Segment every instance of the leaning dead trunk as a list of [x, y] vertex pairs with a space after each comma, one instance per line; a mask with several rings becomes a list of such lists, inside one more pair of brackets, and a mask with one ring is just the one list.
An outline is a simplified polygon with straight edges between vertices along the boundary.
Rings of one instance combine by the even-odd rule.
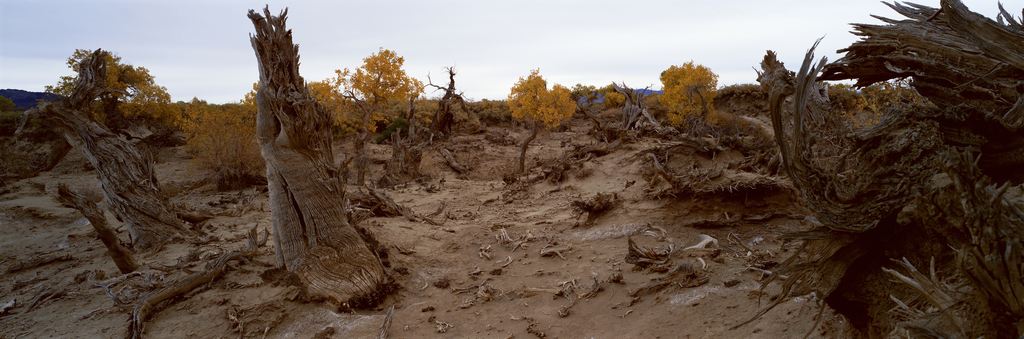
[[345, 188], [334, 163], [330, 130], [331, 117], [321, 104], [311, 95], [298, 71], [298, 47], [292, 43], [291, 32], [285, 28], [287, 9], [278, 16], [272, 16], [266, 7], [263, 17], [250, 9], [248, 16], [257, 30], [250, 40], [257, 57], [260, 81], [257, 97], [257, 138], [266, 162], [276, 254], [279, 265], [297, 274], [312, 295], [321, 296], [352, 307], [365, 306], [378, 302], [386, 293], [390, 281], [376, 255], [369, 250], [359, 234], [346, 218]]
[[95, 202], [82, 195], [72, 191], [62, 183], [58, 185], [58, 193], [59, 197], [64, 203], [69, 204], [82, 213], [93, 227], [97, 234], [97, 238], [103, 243], [108, 250], [111, 257], [121, 273], [126, 274], [137, 270], [139, 266], [129, 250], [123, 247], [115, 232], [108, 226], [106, 219], [103, 213], [97, 206]]
[[193, 233], [186, 229], [181, 221], [177, 219], [169, 202], [162, 193], [153, 169], [153, 160], [143, 154], [132, 144], [110, 131], [102, 124], [90, 118], [86, 110], [98, 96], [108, 90], [103, 82], [106, 78], [105, 51], [98, 49], [80, 64], [78, 82], [71, 96], [58, 102], [48, 102], [29, 112], [54, 123], [61, 131], [67, 141], [85, 155], [96, 170], [109, 208], [124, 222], [135, 248], [139, 250], [155, 249], [176, 235], [191, 237]]

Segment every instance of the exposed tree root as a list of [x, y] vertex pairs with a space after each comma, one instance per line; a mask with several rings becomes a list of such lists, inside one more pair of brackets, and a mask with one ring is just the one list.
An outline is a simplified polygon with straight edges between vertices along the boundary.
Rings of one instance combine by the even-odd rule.
[[238, 251], [233, 251], [225, 253], [208, 263], [204, 270], [181, 279], [171, 285], [143, 295], [137, 300], [131, 303], [125, 303], [112, 293], [110, 286], [113, 282], [105, 285], [100, 284], [112, 298], [117, 305], [131, 309], [127, 333], [128, 338], [141, 338], [144, 330], [144, 324], [152, 314], [159, 303], [177, 296], [185, 294], [199, 286], [209, 283], [220, 277], [228, 269], [228, 262], [236, 260], [248, 261], [255, 257], [258, 252], [258, 247], [264, 245], [269, 235], [265, 230], [262, 239], [257, 239], [257, 234], [255, 226], [247, 233], [248, 242], [245, 249]]
[[64, 253], [66, 254], [40, 256], [26, 261], [18, 261], [7, 267], [3, 270], [2, 274], [5, 275], [23, 270], [35, 268], [56, 262], [69, 261], [76, 260], [76, 258], [70, 254]]

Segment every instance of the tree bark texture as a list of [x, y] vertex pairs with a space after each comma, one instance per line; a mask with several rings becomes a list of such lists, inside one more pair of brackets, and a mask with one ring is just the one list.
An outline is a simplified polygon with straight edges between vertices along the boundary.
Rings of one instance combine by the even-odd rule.
[[907, 6], [896, 3], [887, 5], [908, 19], [897, 20], [878, 17], [887, 25], [855, 24], [855, 30], [864, 38], [839, 52], [846, 52], [845, 56], [824, 68], [820, 80], [837, 80], [856, 79], [858, 87], [895, 78], [912, 77], [911, 85], [940, 110], [917, 113], [940, 123], [943, 140], [951, 145], [981, 148], [979, 165], [987, 174], [1020, 182], [1024, 177], [1024, 172], [1016, 169], [1024, 163], [1024, 131], [1019, 130], [1024, 121], [1024, 88], [1018, 84], [1024, 77], [1024, 47], [1019, 42], [1024, 28], [1002, 9], [1000, 19], [1010, 23], [1003, 25], [970, 11], [959, 1], [943, 0], [941, 9], [911, 4]]
[[[769, 94], [769, 107], [777, 142], [790, 178], [802, 193], [814, 215], [815, 229], [788, 235], [806, 241], [803, 248], [774, 273], [787, 276], [783, 294], [792, 296], [815, 291], [869, 337], [884, 336], [898, 326], [913, 334], [956, 333], [969, 337], [1018, 337], [1024, 334], [1024, 241], [1024, 174], [1019, 169], [1024, 162], [1024, 135], [1020, 129], [1024, 110], [1024, 89], [1019, 84], [1024, 75], [1024, 27], [1003, 9], [998, 23], [972, 12], [956, 0], [941, 0], [941, 9], [918, 5], [887, 4], [909, 20], [882, 19], [887, 25], [854, 25], [862, 39], [842, 51], [847, 54], [834, 64], [814, 63], [812, 47], [798, 73], [789, 72], [769, 50], [758, 79]], [[822, 132], [812, 129], [807, 117], [821, 92], [816, 81], [854, 79], [861, 85], [910, 76], [912, 86], [933, 105], [909, 104], [889, 111], [878, 124], [845, 136], [848, 147], [842, 155], [852, 166], [826, 167], [810, 151]], [[955, 289], [937, 282], [913, 281], [928, 278], [921, 274], [894, 285], [889, 274], [879, 269], [902, 257], [904, 263], [924, 264], [939, 257], [937, 271], [962, 278], [971, 288]], [[929, 305], [940, 312], [921, 311], [920, 319], [894, 319], [889, 298], [907, 301], [927, 295], [922, 300], [955, 300], [954, 306]], [[924, 286], [947, 286], [945, 291], [920, 289]]]
[[378, 302], [386, 291], [381, 287], [391, 283], [381, 263], [346, 218], [345, 188], [334, 163], [330, 130], [331, 117], [309, 92], [298, 70], [298, 46], [292, 43], [291, 32], [285, 28], [287, 9], [278, 16], [270, 16], [269, 8], [264, 8], [265, 17], [250, 10], [248, 15], [257, 30], [251, 41], [257, 58], [260, 80], [257, 96], [257, 137], [267, 168], [276, 255], [279, 265], [298, 275], [312, 295], [321, 296], [352, 307], [366, 306]]
[[134, 247], [138, 250], [156, 249], [177, 234], [188, 237], [194, 236], [176, 216], [168, 200], [162, 193], [153, 169], [153, 160], [146, 156], [126, 140], [113, 133], [102, 124], [90, 118], [86, 109], [99, 95], [108, 90], [105, 86], [106, 68], [104, 61], [105, 51], [97, 49], [90, 57], [81, 62], [77, 85], [71, 96], [60, 101], [45, 103], [31, 112], [54, 123], [61, 131], [68, 142], [83, 153], [95, 168], [103, 189], [104, 195], [109, 207], [124, 223], [129, 232]]

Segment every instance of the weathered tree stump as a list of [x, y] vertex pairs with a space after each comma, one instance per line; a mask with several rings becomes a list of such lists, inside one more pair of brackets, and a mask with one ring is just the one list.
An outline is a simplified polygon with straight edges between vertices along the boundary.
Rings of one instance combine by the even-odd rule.
[[311, 95], [299, 73], [298, 46], [292, 43], [291, 31], [285, 28], [287, 9], [277, 16], [270, 16], [269, 8], [265, 8], [263, 17], [250, 9], [248, 15], [257, 30], [251, 41], [256, 56], [260, 79], [257, 95], [257, 138], [266, 161], [276, 256], [279, 265], [297, 274], [312, 295], [328, 298], [344, 306], [363, 307], [378, 303], [389, 291], [391, 281], [378, 258], [368, 247], [346, 217], [345, 187], [334, 164], [330, 129], [331, 117], [324, 107]]

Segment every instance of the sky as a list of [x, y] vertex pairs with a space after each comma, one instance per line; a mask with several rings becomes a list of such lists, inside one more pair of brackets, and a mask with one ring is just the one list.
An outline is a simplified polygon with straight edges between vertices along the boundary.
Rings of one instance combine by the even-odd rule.
[[[300, 50], [300, 74], [309, 82], [333, 77], [335, 69], [354, 69], [383, 46], [404, 57], [406, 73], [426, 83], [429, 75], [436, 85], [447, 85], [444, 67], [455, 66], [457, 87], [470, 100], [504, 100], [515, 82], [537, 68], [549, 84], [604, 86], [614, 81], [634, 87], [660, 89], [659, 73], [670, 67], [691, 61], [706, 66], [719, 75], [719, 86], [756, 82], [756, 71], [767, 50], [774, 50], [790, 69], [798, 69], [805, 51], [819, 38], [824, 37], [815, 55], [835, 60], [842, 56], [835, 52], [857, 41], [850, 23], [882, 24], [870, 15], [903, 19], [881, 2], [872, 0], [759, 0], [585, 1], [575, 0], [505, 1], [280, 1], [268, 4], [273, 15], [288, 7], [288, 25]], [[246, 15], [250, 8], [261, 12], [268, 1], [34, 0], [0, 0], [0, 89], [41, 90], [73, 72], [65, 63], [76, 49], [105, 49], [120, 56], [123, 62], [147, 68], [157, 84], [166, 87], [173, 101], [188, 101], [195, 97], [213, 103], [239, 102], [258, 80], [255, 55], [248, 39], [255, 29]], [[996, 0], [963, 0], [970, 9], [993, 19], [998, 11]], [[1002, 0], [1009, 13], [1021, 13], [1024, 0]], [[914, 0], [938, 8], [939, 0]], [[426, 98], [440, 95], [427, 90]]]

